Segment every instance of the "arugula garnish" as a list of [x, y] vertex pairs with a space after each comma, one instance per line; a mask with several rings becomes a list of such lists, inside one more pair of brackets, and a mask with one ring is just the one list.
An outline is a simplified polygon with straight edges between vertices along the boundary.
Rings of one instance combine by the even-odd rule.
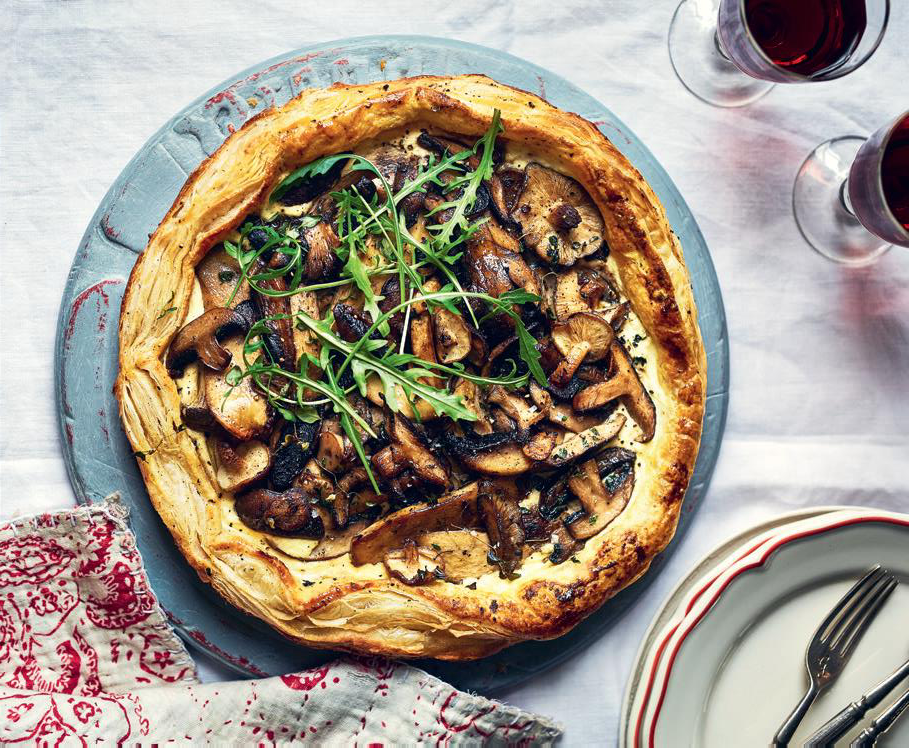
[[[226, 377], [232, 388], [249, 376], [283, 419], [312, 422], [319, 419], [324, 408], [333, 410], [356, 451], [376, 492], [380, 492], [362, 444], [364, 436], [376, 438], [376, 432], [347, 399], [355, 391], [365, 397], [370, 378], [378, 379], [386, 405], [396, 413], [408, 406], [417, 419], [421, 399], [437, 414], [459, 421], [475, 421], [476, 416], [455, 393], [428, 383], [435, 376], [459, 377], [483, 386], [500, 385], [510, 388], [524, 386], [530, 377], [543, 386], [547, 384], [536, 343], [520, 316], [519, 306], [541, 300], [520, 287], [497, 297], [464, 290], [455, 271], [465, 243], [484, 223], [469, 218], [482, 183], [492, 177], [494, 145], [502, 126], [496, 109], [490, 127], [474, 146], [441, 158], [431, 157], [412, 180], [395, 193], [375, 163], [357, 154], [347, 153], [321, 158], [290, 173], [270, 194], [273, 202], [308, 179], [326, 174], [341, 161], [349, 162], [353, 171], [364, 171], [382, 186], [370, 200], [351, 187], [331, 193], [336, 207], [336, 224], [340, 246], [334, 251], [343, 263], [339, 280], [307, 285], [301, 284], [308, 247], [304, 238], [291, 236], [263, 223], [245, 223], [238, 242], [224, 241], [225, 250], [241, 267], [229, 306], [244, 281], [257, 293], [277, 297], [350, 285], [356, 288], [373, 323], [355, 343], [346, 342], [333, 329], [332, 312], [317, 320], [301, 311], [259, 319], [248, 331], [243, 349], [243, 369], [236, 365]], [[427, 361], [405, 351], [405, 340], [390, 341], [389, 319], [404, 311], [406, 331], [414, 304], [445, 308], [460, 316], [465, 309], [476, 327], [492, 315], [506, 315], [514, 325], [520, 359], [527, 365], [526, 373], [519, 373], [514, 360], [510, 372], [490, 378], [471, 373], [460, 363], [449, 365]], [[287, 371], [271, 358], [263, 339], [271, 331], [267, 323], [289, 318], [298, 329], [308, 331], [318, 343], [320, 354], [302, 353], [296, 371]], [[430, 226], [424, 241], [410, 233], [397, 207], [407, 196], [430, 188], [443, 195], [443, 201], [429, 215], [448, 211], [448, 219]], [[384, 314], [371, 282], [376, 275], [397, 275], [401, 300]], [[444, 278], [445, 286], [435, 293], [426, 292], [421, 268], [432, 267]], [[254, 250], [247, 239], [253, 230], [264, 231], [266, 242]], [[296, 224], [308, 229], [322, 220], [317, 216], [303, 216]], [[283, 277], [287, 290], [275, 290], [266, 282]], [[282, 254], [284, 262], [267, 265], [259, 258]], [[479, 321], [474, 306], [486, 309]]]

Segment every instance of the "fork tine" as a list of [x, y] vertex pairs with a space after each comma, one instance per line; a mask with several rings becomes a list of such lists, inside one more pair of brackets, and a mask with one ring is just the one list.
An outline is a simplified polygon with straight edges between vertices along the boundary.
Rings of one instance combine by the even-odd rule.
[[837, 603], [821, 623], [814, 634], [813, 639], [822, 642], [826, 642], [832, 633], [831, 624], [845, 611], [851, 608], [851, 604], [856, 597], [865, 593], [869, 587], [873, 586], [884, 573], [879, 564], [875, 565], [859, 580], [853, 586]]
[[893, 578], [891, 574], [885, 572], [874, 583], [871, 587], [864, 591], [842, 614], [832, 627], [829, 633], [828, 640], [831, 649], [836, 649], [846, 636], [861, 620], [865, 611], [873, 602], [876, 597], [888, 584]]
[[861, 638], [870, 624], [882, 607], [899, 582], [893, 577], [889, 577], [888, 581], [882, 586], [877, 591], [855, 618], [837, 639], [833, 646], [840, 651], [843, 657], [848, 656]]

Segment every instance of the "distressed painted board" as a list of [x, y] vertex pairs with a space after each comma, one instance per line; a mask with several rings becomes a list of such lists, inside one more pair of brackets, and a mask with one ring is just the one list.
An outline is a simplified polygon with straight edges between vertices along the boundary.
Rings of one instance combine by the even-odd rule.
[[68, 471], [79, 502], [94, 502], [118, 490], [131, 511], [131, 520], [154, 590], [180, 635], [246, 676], [262, 676], [313, 666], [333, 655], [291, 644], [256, 620], [231, 608], [198, 579], [175, 548], [170, 535], [152, 508], [118, 417], [111, 388], [116, 374], [117, 322], [125, 283], [132, 266], [190, 172], [248, 118], [270, 106], [283, 104], [304, 88], [342, 82], [365, 82], [421, 74], [485, 73], [502, 82], [536, 92], [559, 107], [578, 113], [596, 124], [637, 167], [658, 194], [681, 241], [692, 276], [700, 323], [707, 350], [709, 388], [703, 441], [676, 538], [643, 579], [613, 599], [567, 635], [555, 641], [524, 643], [477, 663], [462, 665], [429, 661], [418, 664], [456, 686], [487, 694], [527, 679], [578, 653], [607, 631], [655, 577], [683, 535], [705, 493], [719, 450], [728, 404], [728, 345], [723, 303], [710, 255], [694, 218], [669, 177], [639, 140], [604, 106], [562, 78], [515, 57], [475, 45], [427, 37], [385, 36], [341, 40], [307, 47], [260, 64], [206, 94], [168, 121], [134, 157], [105, 196], [78, 247], [61, 305], [56, 346], [56, 368], [59, 421]]

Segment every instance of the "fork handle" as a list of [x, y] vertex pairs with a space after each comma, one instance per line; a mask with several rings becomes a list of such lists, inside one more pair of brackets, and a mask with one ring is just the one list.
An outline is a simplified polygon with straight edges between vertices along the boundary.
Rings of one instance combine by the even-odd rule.
[[819, 688], [813, 683], [812, 683], [805, 695], [779, 729], [774, 737], [773, 742], [774, 748], [785, 748], [789, 743], [804, 717], [815, 700], [819, 692]]
[[909, 661], [907, 661], [889, 676], [864, 695], [857, 701], [850, 704], [833, 717], [811, 736], [805, 744], [805, 748], [823, 748], [832, 744], [841, 737], [860, 721], [868, 712], [879, 704], [904, 680], [909, 677]]

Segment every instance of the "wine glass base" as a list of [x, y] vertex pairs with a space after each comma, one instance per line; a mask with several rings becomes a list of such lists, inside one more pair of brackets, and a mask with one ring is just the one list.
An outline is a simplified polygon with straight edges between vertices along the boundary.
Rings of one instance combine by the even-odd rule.
[[766, 95], [773, 87], [772, 83], [751, 77], [744, 73], [719, 51], [717, 36], [717, 28], [720, 0], [683, 0], [676, 10], [669, 31], [668, 43], [670, 58], [676, 74], [685, 87], [698, 98], [712, 105], [722, 107], [737, 107], [747, 105]]
[[865, 139], [857, 136], [846, 136], [827, 141], [815, 148], [802, 165], [796, 178], [793, 193], [793, 209], [798, 227], [806, 240], [817, 252], [831, 260], [850, 266], [866, 265], [876, 260], [889, 249], [890, 245], [866, 230], [845, 205], [844, 185], [854, 160]]

